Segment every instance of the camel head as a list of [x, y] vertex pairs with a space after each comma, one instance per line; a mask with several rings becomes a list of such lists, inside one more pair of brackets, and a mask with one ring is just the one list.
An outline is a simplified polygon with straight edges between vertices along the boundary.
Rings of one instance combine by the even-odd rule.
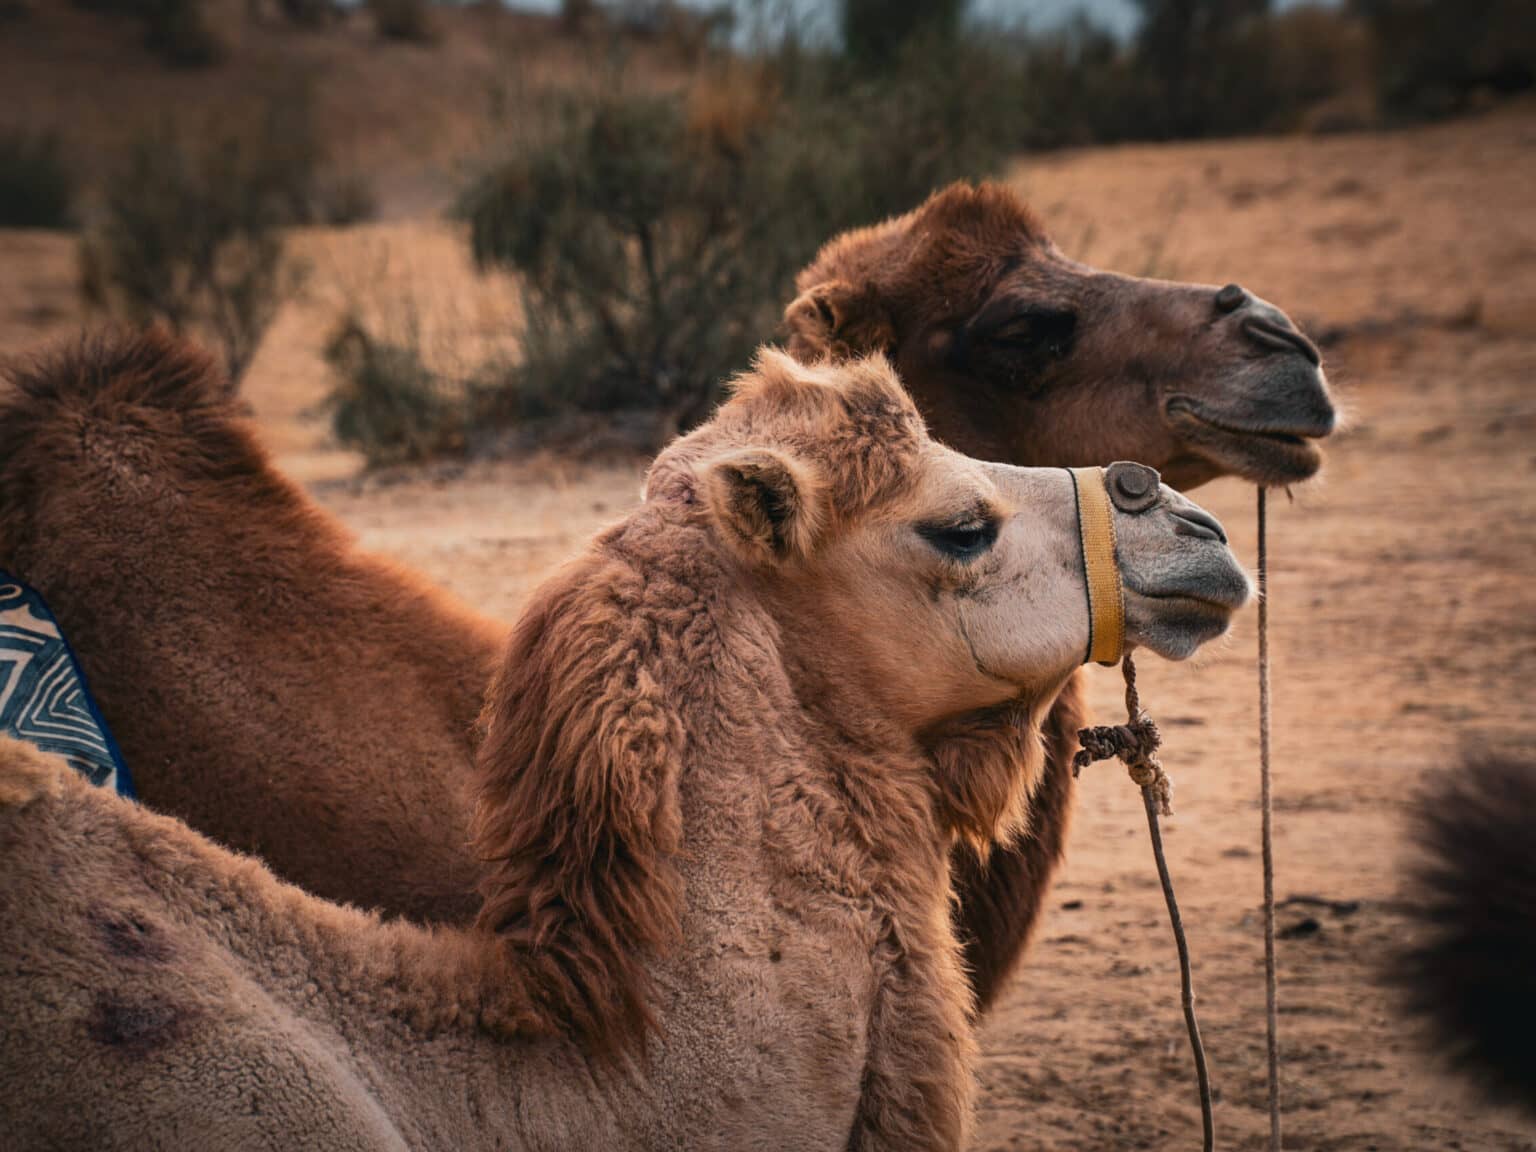
[[[537, 969], [562, 1018], [596, 1044], [623, 1043], [644, 1033], [650, 1018], [646, 960], [677, 938], [679, 889], [672, 863], [688, 837], [680, 788], [711, 788], [749, 772], [781, 773], [786, 762], [893, 786], [869, 810], [902, 809], [915, 822], [909, 831], [877, 833], [893, 842], [929, 834], [928, 859], [941, 872], [949, 835], [984, 845], [1022, 822], [1031, 775], [1041, 764], [1040, 721], [1063, 684], [1088, 655], [1090, 620], [1074, 478], [1067, 471], [981, 463], [935, 442], [884, 356], [809, 367], [780, 352], [765, 350], [710, 421], [661, 452], [647, 476], [644, 503], [532, 596], [487, 697], [475, 845], [488, 864], [480, 922]], [[1223, 632], [1249, 588], [1215, 521], [1134, 464], [1140, 502], [1114, 512], [1129, 641], [1178, 659]]]
[[[1090, 622], [1073, 477], [1062, 468], [1030, 468], [971, 459], [935, 441], [883, 357], [810, 367], [768, 351], [713, 420], [658, 460], [649, 483], [653, 494], [688, 488], [719, 539], [769, 605], [794, 664], [816, 684], [859, 685], [858, 694], [895, 722], [917, 730], [960, 714], [1021, 698], [1048, 699], [1085, 657]], [[1232, 613], [1248, 599], [1249, 587], [1216, 520], [1142, 469], [1145, 494], [1132, 512], [1114, 508], [1118, 562], [1125, 592], [1128, 642], [1179, 660], [1226, 630]], [[679, 474], [685, 461], [694, 479]]]
[[905, 216], [834, 238], [797, 280], [798, 296], [785, 312], [790, 352], [804, 361], [884, 352], [896, 367], [935, 436], [972, 456], [1021, 464], [1091, 465], [1132, 458], [1156, 468], [1174, 485], [1185, 489], [1229, 473], [1263, 485], [1282, 485], [1310, 478], [1322, 464], [1318, 442], [1334, 429], [1335, 415], [1317, 349], [1280, 310], [1232, 283], [1222, 288], [1125, 276], [1074, 262], [1058, 251], [1035, 216], [1005, 186], [951, 186]]

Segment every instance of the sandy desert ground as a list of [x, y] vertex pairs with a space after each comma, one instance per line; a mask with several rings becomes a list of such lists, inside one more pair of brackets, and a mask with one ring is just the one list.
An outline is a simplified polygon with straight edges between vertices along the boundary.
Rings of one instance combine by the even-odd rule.
[[[1536, 1150], [1536, 1125], [1484, 1104], [1438, 1068], [1397, 1014], [1387, 979], [1393, 950], [1408, 940], [1405, 807], [1428, 774], [1450, 768], [1463, 740], [1527, 749], [1536, 732], [1536, 371], [1536, 108], [1525, 106], [1469, 122], [1391, 134], [1096, 150], [1021, 164], [1011, 177], [1043, 213], [1068, 254], [1123, 271], [1219, 283], [1234, 279], [1288, 308], [1325, 341], [1329, 370], [1351, 415], [1322, 479], [1273, 503], [1271, 533], [1278, 893], [1319, 899], [1282, 908], [1281, 995], [1287, 1146], [1298, 1149]], [[372, 547], [412, 564], [483, 608], [510, 619], [532, 583], [637, 496], [642, 464], [542, 460], [451, 466], [356, 480], [356, 460], [325, 443], [323, 336], [347, 302], [415, 317], [446, 356], [497, 345], [516, 297], [505, 283], [474, 279], [449, 226], [409, 221], [296, 238], [313, 267], [307, 298], [285, 309], [248, 380], [247, 393], [275, 453]], [[978, 1147], [986, 1149], [1190, 1148], [1198, 1145], [1198, 1115], [1178, 1004], [1175, 960], [1135, 790], [1116, 767], [1086, 772], [1068, 861], [1034, 952], [985, 1031]], [[1250, 612], [1229, 641], [1190, 665], [1144, 665], [1144, 700], [1163, 724], [1178, 813], [1166, 826], [1172, 865], [1190, 932], [1223, 1148], [1263, 1148], [1265, 1099], [1254, 622]], [[79, 325], [68, 238], [0, 232], [0, 352], [20, 353]], [[1254, 557], [1253, 491], [1222, 481], [1196, 493], [1226, 523], [1242, 556]], [[1093, 671], [1099, 715], [1118, 715], [1118, 675]]]

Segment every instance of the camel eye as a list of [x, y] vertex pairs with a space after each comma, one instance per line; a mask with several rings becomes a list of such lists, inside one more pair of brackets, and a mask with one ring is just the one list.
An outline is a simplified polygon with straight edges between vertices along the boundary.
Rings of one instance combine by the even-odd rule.
[[1022, 351], [1054, 357], [1063, 356], [1070, 350], [1075, 329], [1075, 316], [1069, 311], [1028, 311], [1013, 316], [986, 334], [986, 341], [1004, 351]]
[[949, 558], [967, 563], [989, 550], [996, 541], [999, 529], [996, 521], [982, 520], [955, 524], [927, 525], [919, 526], [917, 531], [934, 549]]

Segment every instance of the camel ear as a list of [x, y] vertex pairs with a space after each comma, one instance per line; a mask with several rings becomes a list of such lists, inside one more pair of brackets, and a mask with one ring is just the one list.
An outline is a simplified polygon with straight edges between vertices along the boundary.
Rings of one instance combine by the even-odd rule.
[[725, 538], [754, 566], [808, 555], [821, 528], [824, 487], [810, 465], [764, 447], [737, 451], [711, 462], [705, 470], [706, 501]]
[[824, 358], [843, 360], [873, 353], [894, 351], [894, 330], [883, 306], [871, 290], [859, 290], [844, 280], [829, 280], [806, 290], [787, 306], [784, 317], [790, 355], [805, 364]]

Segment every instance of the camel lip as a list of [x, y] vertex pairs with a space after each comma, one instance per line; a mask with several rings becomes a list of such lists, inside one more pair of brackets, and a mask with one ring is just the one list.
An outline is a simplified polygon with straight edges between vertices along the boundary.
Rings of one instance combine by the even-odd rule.
[[1267, 421], [1261, 424], [1244, 424], [1213, 414], [1208, 407], [1192, 396], [1181, 393], [1170, 396], [1165, 403], [1165, 411], [1172, 416], [1187, 416], [1200, 424], [1232, 436], [1250, 437], [1273, 440], [1288, 444], [1301, 444], [1326, 438], [1334, 429], [1334, 417], [1331, 410], [1325, 418], [1298, 421], [1290, 424], [1280, 421]]
[[1244, 607], [1252, 592], [1244, 586], [1241, 591], [1235, 586], [1209, 590], [1184, 587], [1159, 591], [1144, 590], [1135, 587], [1127, 580], [1126, 589], [1142, 600], [1154, 603], [1164, 609], [1179, 609], [1192, 608], [1203, 614], [1218, 615], [1225, 618]]
[[1167, 398], [1164, 409], [1172, 424], [1191, 435], [1191, 447], [1205, 450], [1201, 454], [1215, 457], [1217, 462], [1256, 482], [1268, 484], [1296, 482], [1312, 477], [1322, 465], [1322, 453], [1318, 442], [1333, 431], [1332, 412], [1326, 418], [1287, 424], [1279, 421], [1245, 425], [1215, 415], [1193, 397], [1181, 394]]
[[1148, 648], [1169, 659], [1180, 660], [1192, 655], [1199, 647], [1227, 633], [1237, 609], [1232, 605], [1185, 592], [1171, 592], [1149, 595], [1126, 588], [1132, 598], [1128, 605], [1128, 638], [1134, 643]]

